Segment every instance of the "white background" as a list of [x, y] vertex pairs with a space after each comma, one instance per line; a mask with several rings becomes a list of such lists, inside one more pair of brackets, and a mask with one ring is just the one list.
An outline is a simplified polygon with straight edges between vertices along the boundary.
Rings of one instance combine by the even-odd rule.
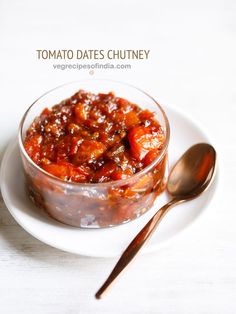
[[173, 106], [191, 115], [205, 126], [212, 137], [219, 155], [221, 182], [214, 202], [203, 217], [175, 242], [155, 253], [139, 257], [129, 270], [110, 292], [104, 300], [96, 301], [92, 296], [114, 264], [116, 259], [87, 258], [61, 252], [37, 241], [16, 224], [3, 203], [0, 206], [0, 312], [4, 314], [45, 313], [103, 313], [188, 313], [236, 313], [236, 212], [234, 202], [236, 168], [235, 164], [236, 70], [236, 1], [230, 1], [101, 1], [28, 1], [14, 1], [0, 0], [0, 77], [1, 81], [0, 126], [0, 152], [2, 153], [10, 138], [15, 134], [20, 118], [27, 107], [44, 92], [60, 84], [77, 79], [91, 77], [88, 70], [80, 71], [73, 70], [61, 71], [52, 69], [52, 61], [37, 61], [35, 49], [151, 49], [150, 60], [132, 62], [132, 70], [113, 70], [95, 71], [93, 77], [122, 80], [138, 86], [158, 99], [161, 104]]

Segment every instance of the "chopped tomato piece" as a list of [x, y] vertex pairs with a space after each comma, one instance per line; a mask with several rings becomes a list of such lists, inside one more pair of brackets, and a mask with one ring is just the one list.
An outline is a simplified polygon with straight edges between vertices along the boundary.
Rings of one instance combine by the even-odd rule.
[[89, 168], [84, 166], [76, 167], [69, 163], [65, 162], [59, 162], [61, 163], [56, 163], [46, 164], [42, 166], [45, 171], [61, 179], [66, 180], [70, 180], [76, 182], [85, 182], [90, 174]]
[[75, 107], [75, 114], [76, 122], [79, 123], [77, 124], [82, 123], [88, 119], [89, 109], [88, 110], [88, 105], [87, 105], [83, 103], [78, 103]]
[[129, 105], [129, 103], [126, 99], [122, 98], [118, 98], [117, 100], [117, 104], [122, 107], [125, 107]]
[[160, 150], [153, 150], [149, 152], [148, 152], [145, 157], [143, 161], [144, 165], [147, 166], [153, 162], [158, 156], [160, 152], [158, 151]]
[[77, 153], [75, 157], [75, 162], [77, 163], [92, 162], [92, 161], [97, 159], [105, 152], [106, 148], [106, 146], [102, 143], [97, 141], [91, 140], [85, 140], [79, 147]]
[[136, 193], [141, 193], [149, 191], [152, 189], [154, 180], [152, 175], [148, 174], [143, 176], [136, 182], [132, 185], [127, 188], [125, 192], [125, 196], [130, 197], [134, 195], [136, 195]]
[[152, 132], [152, 131], [149, 127], [139, 126], [138, 126], [131, 129], [128, 134], [128, 138], [131, 148], [132, 155], [138, 160], [141, 161], [146, 156], [148, 152], [155, 149], [159, 149], [161, 147], [163, 142], [161, 141], [156, 133]]
[[67, 128], [69, 133], [72, 134], [78, 133], [80, 129], [80, 128], [77, 124], [73, 123], [70, 123]]
[[48, 108], [46, 108], [42, 111], [41, 116], [43, 118], [44, 118], [48, 116], [51, 112], [52, 111]]
[[91, 171], [89, 167], [86, 167], [82, 165], [78, 167], [71, 165], [70, 170], [70, 180], [74, 182], [87, 182], [89, 180], [91, 173]]
[[114, 172], [113, 172], [111, 176], [112, 180], [121, 180], [126, 179], [133, 175], [133, 173], [131, 169], [128, 168], [124, 170], [120, 169], [119, 169]]
[[78, 152], [78, 148], [83, 141], [83, 139], [79, 136], [75, 137], [77, 136], [75, 136], [71, 138], [71, 144], [70, 151], [70, 155], [74, 155]]
[[142, 110], [139, 114], [140, 121], [141, 120], [150, 120], [154, 118], [154, 113], [149, 111], [150, 110]]
[[116, 164], [114, 162], [110, 161], [96, 171], [93, 177], [93, 182], [105, 182], [110, 180], [110, 177], [111, 175], [117, 168]]
[[68, 180], [70, 175], [69, 171], [69, 167], [65, 164], [53, 163], [49, 164], [42, 165], [42, 168], [47, 172], [59, 178], [64, 180]]
[[132, 126], [137, 125], [140, 121], [136, 112], [135, 111], [131, 111], [127, 113], [127, 115], [126, 113], [124, 118], [125, 122], [125, 126], [128, 128]]

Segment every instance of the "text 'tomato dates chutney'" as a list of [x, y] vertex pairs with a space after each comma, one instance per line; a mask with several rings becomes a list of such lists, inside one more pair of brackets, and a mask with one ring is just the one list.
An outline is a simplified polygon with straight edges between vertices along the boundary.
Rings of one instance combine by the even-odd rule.
[[[94, 93], [79, 89], [62, 101], [58, 101], [58, 89], [68, 89], [67, 84], [46, 94], [32, 105], [25, 114], [21, 123], [20, 142], [21, 153], [28, 190], [34, 202], [39, 206], [45, 209], [49, 215], [59, 221], [72, 226], [96, 228], [112, 226], [127, 222], [141, 215], [151, 207], [156, 197], [163, 191], [166, 181], [167, 159], [167, 148], [169, 133], [168, 121], [164, 113], [157, 103], [155, 110], [140, 103], [139, 105], [113, 92], [104, 93]], [[40, 106], [34, 111], [38, 113], [33, 118], [33, 109], [40, 101]], [[124, 84], [124, 88], [133, 89], [138, 93], [142, 92]], [[159, 121], [161, 117], [165, 125]]]

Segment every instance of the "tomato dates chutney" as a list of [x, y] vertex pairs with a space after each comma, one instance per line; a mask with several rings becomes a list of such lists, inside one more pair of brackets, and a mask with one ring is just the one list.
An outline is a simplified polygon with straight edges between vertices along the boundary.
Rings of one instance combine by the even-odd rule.
[[142, 110], [136, 105], [122, 98], [118, 98], [112, 93], [97, 95], [80, 90], [75, 95], [50, 109], [46, 108], [35, 120], [27, 131], [24, 146], [28, 154], [34, 162], [47, 172], [63, 180], [77, 182], [104, 182], [114, 180], [126, 179], [139, 171], [152, 162], [158, 155], [164, 143], [164, 133], [162, 128], [155, 118], [153, 113], [148, 110]]
[[[45, 108], [39, 116], [35, 118], [27, 130], [23, 144], [28, 155], [34, 163], [48, 173], [66, 182], [81, 183], [100, 183], [128, 179], [149, 165], [159, 156], [165, 142], [165, 132], [156, 118], [154, 113], [146, 109], [145, 110], [125, 99], [118, 97], [112, 92], [105, 94], [94, 94], [80, 89], [73, 96], [50, 108]], [[138, 216], [149, 208], [158, 194], [163, 190], [165, 184], [166, 156], [165, 153], [159, 163], [152, 169], [133, 183], [121, 185], [117, 188], [110, 188], [105, 198], [97, 197], [88, 197], [84, 194], [75, 196], [64, 204], [59, 192], [54, 186], [50, 186], [41, 178], [36, 175], [27, 175], [31, 193], [36, 204], [47, 209], [50, 215], [61, 221], [74, 226], [81, 226], [95, 223], [100, 226], [115, 225], [134, 218]], [[83, 207], [87, 208], [86, 220], [78, 208], [79, 197], [83, 197]], [[58, 212], [68, 211], [64, 216]]]

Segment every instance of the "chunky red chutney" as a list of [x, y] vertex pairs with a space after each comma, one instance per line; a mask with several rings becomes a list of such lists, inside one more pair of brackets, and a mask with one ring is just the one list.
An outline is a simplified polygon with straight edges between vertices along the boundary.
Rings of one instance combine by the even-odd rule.
[[27, 153], [36, 164], [47, 172], [65, 181], [78, 182], [89, 182], [94, 183], [125, 179], [138, 172], [152, 162], [159, 154], [165, 140], [163, 129], [155, 118], [153, 113], [148, 110], [144, 110], [125, 99], [117, 97], [114, 93], [102, 94], [94, 94], [80, 90], [76, 94], [50, 109], [46, 108], [33, 122], [27, 131], [24, 146]]

